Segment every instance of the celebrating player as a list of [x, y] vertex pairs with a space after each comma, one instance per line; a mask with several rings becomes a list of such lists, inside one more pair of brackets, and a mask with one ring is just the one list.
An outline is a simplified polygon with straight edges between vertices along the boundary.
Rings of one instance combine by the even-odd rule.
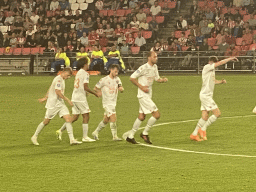
[[[98, 97], [98, 95], [88, 87], [89, 79], [89, 74], [85, 71], [87, 71], [89, 67], [88, 64], [88, 59], [86, 58], [80, 58], [82, 59], [78, 60], [77, 67], [79, 71], [78, 72], [75, 78], [73, 94], [72, 93], [72, 98], [71, 100], [73, 104], [72, 111], [73, 116], [72, 119], [72, 123], [76, 121], [79, 117], [80, 114], [82, 114], [83, 120], [82, 129], [83, 127], [83, 136], [82, 141], [85, 142], [92, 142], [96, 140], [89, 138], [88, 135], [88, 129], [89, 115], [90, 111], [86, 96], [86, 92], [93, 94], [97, 97]], [[62, 127], [58, 130], [56, 132], [58, 140], [62, 140], [62, 134], [63, 132], [66, 128], [66, 123], [64, 123]]]
[[154, 80], [160, 83], [168, 82], [168, 78], [160, 78], [158, 71], [158, 68], [156, 64], [157, 62], [157, 54], [152, 51], [147, 54], [148, 59], [147, 63], [141, 66], [131, 75], [130, 79], [132, 83], [138, 87], [138, 93], [137, 98], [138, 96], [140, 106], [138, 118], [135, 121], [132, 129], [129, 131], [123, 134], [123, 138], [127, 141], [133, 144], [137, 144], [137, 143], [134, 138], [134, 134], [138, 129], [143, 121], [145, 120], [146, 114], [152, 114], [152, 117], [148, 120], [147, 125], [143, 132], [140, 136], [146, 143], [151, 144], [153, 144], [152, 143], [149, 138], [148, 133], [151, 128], [160, 117], [160, 114], [158, 109], [156, 105], [152, 100], [152, 85]]
[[[230, 61], [237, 61], [239, 60], [235, 57], [230, 57], [226, 59], [222, 60], [218, 62], [218, 58], [212, 55], [209, 59], [209, 64], [205, 65], [202, 72], [202, 86], [200, 94], [201, 106], [202, 116], [200, 120], [198, 122], [196, 127], [194, 131], [190, 136], [190, 139], [193, 140], [198, 141], [207, 140], [206, 131], [207, 127], [216, 121], [217, 119], [221, 114], [221, 113], [217, 105], [214, 101], [213, 98], [213, 93], [215, 85], [216, 84], [225, 84], [226, 80], [224, 79], [220, 80], [216, 80], [215, 77], [215, 68], [221, 65], [225, 64]], [[209, 113], [211, 110], [213, 114], [209, 117]], [[199, 132], [200, 138], [198, 135]]]
[[71, 68], [65, 68], [61, 74], [55, 77], [45, 97], [39, 100], [41, 103], [47, 100], [46, 105], [46, 110], [45, 119], [38, 126], [35, 133], [34, 134], [31, 138], [32, 143], [35, 145], [39, 145], [38, 141], [37, 140], [39, 134], [45, 126], [49, 124], [50, 120], [56, 116], [57, 114], [66, 121], [66, 125], [71, 145], [75, 144], [79, 144], [83, 143], [74, 139], [73, 133], [73, 129], [71, 124], [72, 120], [71, 115], [70, 117], [69, 111], [64, 102], [64, 99], [71, 106], [73, 106], [73, 104], [68, 98], [64, 96], [65, 84], [65, 80], [69, 78], [71, 76], [72, 72]]
[[122, 93], [124, 90], [123, 86], [122, 88], [122, 83], [119, 77], [117, 76], [120, 69], [119, 65], [117, 64], [112, 64], [109, 69], [111, 73], [107, 76], [101, 79], [96, 85], [94, 89], [97, 93], [98, 95], [102, 95], [102, 101], [103, 107], [105, 111], [103, 120], [101, 121], [96, 129], [92, 134], [94, 137], [94, 139], [99, 140], [98, 133], [104, 128], [109, 121], [110, 123], [110, 127], [114, 141], [121, 141], [122, 139], [117, 136], [116, 115], [116, 105], [118, 93], [119, 90]]

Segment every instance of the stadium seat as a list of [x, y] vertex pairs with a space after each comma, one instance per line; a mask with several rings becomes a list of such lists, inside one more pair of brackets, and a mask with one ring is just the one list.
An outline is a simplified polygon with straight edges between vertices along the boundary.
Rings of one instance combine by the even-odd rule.
[[125, 16], [131, 13], [131, 9], [127, 9], [125, 12]]
[[246, 9], [242, 10], [244, 9], [240, 9], [239, 12], [240, 15], [242, 16], [247, 14], [247, 10]]
[[0, 48], [0, 55], [3, 55], [4, 53], [5, 48]]
[[87, 10], [88, 6], [88, 4], [86, 3], [80, 3], [79, 5], [79, 9], [82, 10]]
[[143, 8], [143, 12], [147, 15], [151, 14], [150, 13], [150, 8]]
[[159, 23], [163, 23], [164, 21], [164, 16], [157, 16], [156, 18], [156, 22]]
[[70, 5], [71, 4], [76, 3], [76, 0], [69, 0]]
[[107, 48], [105, 47], [100, 48], [102, 49], [102, 50], [104, 54], [107, 50]]
[[231, 8], [230, 11], [231, 9], [231, 14], [236, 14], [235, 11], [236, 13], [236, 8]]
[[122, 16], [123, 17], [124, 16], [126, 11], [122, 9], [118, 9], [116, 12], [117, 16]]
[[254, 15], [254, 19], [256, 19], [256, 15]]
[[217, 3], [217, 7], [220, 8], [224, 7], [225, 5], [223, 1], [218, 1]]
[[182, 31], [175, 31], [175, 38], [180, 38], [182, 33]]
[[168, 8], [170, 9], [174, 9], [176, 6], [176, 1], [173, 1], [168, 3]]
[[213, 48], [212, 46], [213, 50], [218, 50], [220, 48], [217, 46], [213, 46]]
[[38, 54], [40, 52], [40, 48], [38, 47], [34, 47], [36, 48], [31, 48], [31, 52], [29, 52], [33, 55]]
[[101, 15], [101, 13], [105, 16], [107, 16], [108, 12], [107, 10], [100, 10], [99, 12]]
[[86, 47], [85, 50], [86, 52], [90, 52], [94, 49], [91, 47]]
[[208, 1], [207, 6], [207, 7], [211, 8], [215, 6], [214, 1]]
[[236, 45], [238, 46], [242, 45], [243, 38], [236, 38]]
[[132, 54], [139, 54], [140, 50], [140, 47], [131, 47], [131, 50]]
[[114, 14], [114, 10], [108, 10], [107, 13], [108, 16], [113, 16]]
[[13, 51], [13, 48], [9, 47], [6, 47], [4, 50], [4, 54], [7, 55], [12, 55]]
[[164, 7], [164, 3], [166, 2], [158, 2], [158, 4], [162, 9]]
[[52, 17], [53, 13], [52, 11], [48, 10], [46, 13], [47, 18], [48, 17]]
[[7, 33], [8, 29], [8, 26], [0, 26], [0, 31], [3, 33]]
[[150, 39], [152, 36], [152, 31], [144, 31], [143, 30], [142, 35], [145, 39]]
[[75, 28], [76, 24], [73, 24], [73, 22], [70, 26], [71, 28]]
[[188, 31], [185, 31], [185, 36], [187, 39], [190, 34], [190, 30], [186, 30]]
[[39, 52], [42, 56], [43, 55], [45, 48], [46, 47], [41, 47], [39, 48]]
[[22, 50], [22, 54], [25, 55], [29, 55], [31, 52], [31, 48], [23, 48]]
[[86, 1], [84, 0], [77, 0], [77, 3], [81, 4], [79, 3], [84, 3]]
[[216, 42], [216, 38], [208, 38], [208, 45], [212, 47], [215, 46]]
[[13, 48], [13, 55], [21, 55], [22, 48]]
[[253, 35], [256, 35], [256, 30], [253, 30]]
[[190, 47], [184, 46], [182, 46], [182, 51], [188, 51], [186, 50]]
[[93, 3], [94, 0], [86, 0], [86, 3]]
[[237, 51], [241, 51], [241, 47], [239, 46], [235, 46], [235, 48]]
[[148, 24], [151, 20], [152, 22], [152, 17], [150, 16], [148, 16], [147, 18], [147, 22]]
[[227, 12], [227, 7], [223, 7], [222, 6], [221, 11], [222, 14], [226, 14]]
[[79, 4], [78, 3], [74, 3], [72, 4], [71, 5], [71, 10], [73, 11], [77, 11], [75, 10], [79, 9]]
[[244, 15], [243, 17], [243, 21], [246, 22], [250, 19], [250, 15]]
[[198, 4], [199, 8], [203, 9], [205, 7], [205, 3], [207, 2], [203, 1], [198, 1]]

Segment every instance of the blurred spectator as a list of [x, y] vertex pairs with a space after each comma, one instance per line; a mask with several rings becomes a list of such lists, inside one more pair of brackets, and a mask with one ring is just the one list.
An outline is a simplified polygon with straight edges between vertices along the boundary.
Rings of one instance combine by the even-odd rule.
[[90, 45], [94, 45], [96, 40], [97, 42], [99, 39], [99, 35], [94, 31], [96, 30], [92, 30], [89, 35], [88, 38], [89, 43]]
[[15, 23], [14, 21], [14, 27], [16, 35], [17, 34], [21, 32], [23, 32], [24, 28], [23, 27], [22, 17], [21, 16], [17, 16], [16, 19]]
[[52, 72], [57, 72], [57, 69], [60, 67], [62, 70], [66, 65], [66, 67], [70, 66], [70, 61], [65, 52], [63, 52], [63, 48], [59, 48], [58, 51], [55, 56], [55, 61], [51, 63], [51, 72], [54, 73]]
[[181, 34], [181, 37], [179, 38], [178, 39], [179, 44], [182, 46], [186, 46], [187, 40], [186, 36], [185, 38], [185, 34], [183, 31]]
[[[70, 38], [71, 44], [74, 48], [73, 49], [74, 51], [77, 47], [77, 40], [78, 42], [76, 33], [73, 33], [73, 35], [71, 39]], [[89, 37], [88, 40], [89, 42]], [[96, 40], [98, 40], [97, 38]]]
[[17, 47], [24, 47], [25, 42], [26, 44], [26, 39], [23, 34], [23, 32], [21, 32], [16, 36], [18, 36], [17, 39]]
[[167, 39], [169, 45], [173, 45], [171, 44], [175, 41], [173, 40], [178, 38], [175, 37], [175, 33], [173, 32], [172, 31], [170, 35]]
[[193, 3], [190, 8], [190, 15], [193, 15], [199, 8], [197, 4], [197, 1], [193, 0]]
[[196, 24], [193, 24], [191, 27], [190, 31], [190, 35], [194, 36], [195, 38], [197, 35], [199, 31], [200, 33], [200, 30]]
[[238, 21], [236, 21], [235, 23], [235, 27], [231, 30], [232, 37], [233, 36], [237, 38], [238, 36], [238, 38], [242, 37], [243, 33], [243, 28], [240, 26]]
[[149, 25], [146, 21], [146, 19], [144, 19], [140, 22], [139, 29], [142, 30], [147, 30], [145, 31], [149, 30]]
[[[32, 8], [30, 7], [28, 2], [25, 3], [26, 6], [23, 10], [23, 15], [25, 15], [27, 13], [29, 17], [31, 16], [32, 12]], [[55, 1], [56, 1], [57, 0], [55, 0]]]
[[10, 5], [8, 0], [3, 0], [0, 2], [1, 10], [6, 11], [10, 11]]
[[253, 14], [251, 14], [250, 17], [249, 21], [248, 19], [250, 29], [254, 30], [256, 26], [256, 19], [255, 19]]
[[[80, 38], [81, 44], [86, 47], [89, 43], [88, 38], [86, 32], [83, 32], [83, 36], [81, 37]], [[78, 35], [78, 37], [79, 37], [79, 36]]]
[[164, 39], [161, 39], [161, 43], [160, 41], [163, 51], [168, 51], [169, 49], [168, 41]]
[[134, 27], [139, 26], [140, 22], [138, 21], [136, 16], [135, 15], [130, 23], [131, 27]]
[[127, 43], [130, 47], [134, 45], [135, 41], [135, 39], [134, 39], [132, 34], [131, 33], [127, 35], [129, 36], [126, 38], [126, 41]]
[[2, 11], [0, 11], [0, 26], [3, 26], [6, 18], [4, 15], [4, 12]]
[[195, 45], [196, 41], [195, 43], [195, 37], [191, 35], [188, 35], [187, 41], [186, 45], [188, 46]]
[[210, 33], [211, 35], [211, 30], [212, 30], [209, 26], [208, 28], [208, 23], [209, 22], [205, 21], [204, 25], [201, 29], [201, 33], [205, 38], [209, 38], [211, 36]]
[[163, 7], [161, 11], [162, 12], [162, 16], [164, 16], [164, 21], [162, 25], [162, 27], [165, 27], [163, 28], [167, 27], [168, 20], [170, 19], [170, 8], [168, 8], [168, 4], [169, 3], [165, 2]]
[[226, 51], [224, 55], [227, 56], [239, 56], [239, 52], [236, 48], [235, 50], [235, 44], [231, 44], [230, 46]]
[[237, 43], [236, 42], [236, 40], [234, 36], [230, 35], [230, 33], [228, 32], [224, 32], [226, 41], [229, 45]]
[[203, 53], [199, 53], [204, 56], [205, 56], [207, 51], [209, 51], [208, 39], [204, 39], [203, 42], [199, 47], [199, 51], [203, 51]]
[[8, 34], [5, 34], [3, 37], [3, 39], [1, 47], [9, 47], [10, 45], [10, 40], [8, 36]]
[[225, 38], [224, 31], [220, 31], [220, 32], [216, 37], [216, 45], [220, 45], [222, 43], [222, 39]]
[[102, 24], [100, 24], [97, 30], [96, 31], [96, 32], [99, 36], [100, 37], [103, 35], [104, 31]]
[[66, 45], [65, 48], [65, 49], [67, 53], [72, 52], [77, 48], [73, 45], [72, 44], [71, 40], [68, 40]]
[[207, 20], [213, 20], [214, 16], [214, 14], [209, 7], [208, 9], [207, 7], [205, 15]]
[[107, 47], [108, 43], [108, 38], [106, 37], [106, 33], [103, 33], [101, 37], [100, 38], [99, 43], [101, 47]]
[[243, 39], [246, 43], [246, 45], [252, 44], [253, 40], [253, 35], [251, 33], [250, 29], [247, 28], [245, 31], [245, 33], [242, 37]]
[[85, 47], [83, 46], [82, 45], [79, 51], [79, 52], [76, 53], [76, 60], [73, 64], [72, 66], [73, 70], [77, 70], [77, 61], [82, 58], [86, 58], [88, 61], [88, 63], [90, 63], [90, 59], [87, 52], [85, 51]]
[[130, 0], [129, 5], [130, 10], [131, 9], [135, 9], [136, 5], [135, 0]]
[[101, 0], [97, 0], [95, 4], [95, 6], [98, 10], [102, 10], [104, 6], [103, 1]]
[[138, 14], [136, 16], [137, 20], [140, 22], [145, 19], [146, 19], [147, 16], [146, 15], [143, 11], [144, 10], [140, 9]]
[[32, 14], [30, 18], [34, 25], [36, 25], [38, 23], [39, 17], [39, 16], [34, 13], [36, 12], [32, 12]]
[[146, 49], [146, 41], [144, 37], [142, 37], [141, 32], [138, 32], [138, 36], [136, 37], [135, 42], [134, 44], [139, 47], [140, 47], [140, 51], [145, 51]]
[[185, 55], [184, 59], [181, 63], [181, 65], [186, 67], [191, 66], [192, 56], [195, 55], [198, 50], [197, 49], [195, 46], [196, 45], [191, 45], [186, 51], [187, 54]]
[[153, 15], [152, 20], [149, 24], [149, 29], [152, 31], [152, 35], [151, 39], [152, 41], [156, 41], [158, 38], [158, 34], [159, 28], [155, 18], [155, 15], [154, 17]]
[[218, 48], [220, 52], [220, 55], [224, 55], [224, 54], [229, 47], [229, 43], [228, 45], [225, 38], [222, 38], [222, 43], [220, 44]]
[[109, 38], [113, 36], [114, 29], [110, 27], [110, 24], [107, 24], [107, 27], [104, 32], [106, 33], [106, 37]]
[[247, 55], [248, 49], [249, 51], [249, 46], [245, 44], [247, 43], [244, 41], [242, 41], [242, 45], [240, 46], [240, 50], [239, 54], [240, 56], [244, 56]]
[[183, 16], [181, 16], [180, 15], [179, 20], [176, 21], [176, 28], [179, 30], [187, 30], [187, 26], [188, 28], [187, 23], [187, 22], [184, 18], [183, 20]]
[[108, 71], [109, 67], [113, 64], [119, 64], [121, 69], [123, 70], [121, 71], [125, 70], [125, 66], [120, 54], [121, 53], [117, 50], [115, 45], [111, 47], [111, 51], [108, 54], [108, 62], [106, 64], [104, 69], [107, 71]]
[[104, 67], [104, 65], [107, 61], [108, 60], [104, 57], [104, 53], [98, 48], [100, 47], [95, 45], [93, 48], [94, 48], [94, 49], [91, 55], [92, 61], [89, 67], [89, 70], [94, 71], [103, 71]]
[[125, 38], [124, 33], [120, 33], [120, 37], [119, 35], [117, 42], [118, 46], [121, 46], [124, 40], [125, 42], [126, 40], [126, 36]]
[[249, 4], [246, 8], [249, 14], [255, 14], [256, 12], [256, 6], [254, 1], [252, 0], [250, 2], [250, 6]]
[[203, 36], [205, 35], [202, 35], [200, 31], [199, 31], [196, 37], [196, 45], [200, 46], [200, 44], [201, 46], [205, 37]]
[[205, 22], [207, 22], [206, 16], [204, 14], [203, 16], [199, 23], [199, 28], [204, 27], [205, 26]]
[[195, 25], [199, 25], [199, 21], [196, 19], [195, 15], [192, 15], [190, 20], [188, 20], [188, 23], [189, 27], [193, 26], [195, 23]]
[[242, 6], [243, 2], [243, 0], [233, 0], [233, 5], [237, 7], [238, 7]]
[[111, 36], [108, 40], [108, 47], [112, 47], [112, 46], [117, 44], [118, 37], [116, 35], [114, 31], [112, 37]]
[[117, 24], [117, 26], [115, 30], [116, 35], [119, 37], [121, 34], [122, 33], [124, 32], [123, 27], [122, 29], [120, 24]]
[[8, 26], [13, 24], [14, 20], [14, 16], [13, 18], [12, 13], [10, 10], [8, 13], [8, 15], [5, 20], [4, 24]]
[[52, 0], [50, 4], [50, 10], [53, 11], [54, 11], [59, 8], [59, 2], [56, 0]]
[[10, 39], [10, 46], [13, 47], [17, 47], [17, 41], [16, 34], [14, 33], [12, 33], [12, 35]]
[[36, 47], [35, 34], [33, 33], [32, 35], [27, 37], [26, 43], [26, 47], [32, 47], [30, 48], [35, 47]]
[[156, 16], [160, 14], [161, 12], [161, 7], [159, 6], [157, 0], [156, 2], [155, 0], [154, 5], [151, 6], [150, 11], [152, 15], [152, 16]]
[[125, 40], [123, 40], [122, 45], [120, 49], [120, 53], [123, 55], [128, 55], [129, 53], [129, 47]]
[[59, 5], [62, 11], [63, 10], [69, 10], [70, 9], [70, 5], [68, 0], [59, 0]]
[[157, 53], [157, 54], [161, 54], [163, 50], [162, 46], [161, 46], [160, 42], [156, 42], [154, 46], [149, 50], [152, 51], [153, 51]]
[[88, 17], [87, 20], [87, 21], [84, 25], [84, 27], [87, 31], [91, 31], [94, 23], [91, 18], [92, 17]]

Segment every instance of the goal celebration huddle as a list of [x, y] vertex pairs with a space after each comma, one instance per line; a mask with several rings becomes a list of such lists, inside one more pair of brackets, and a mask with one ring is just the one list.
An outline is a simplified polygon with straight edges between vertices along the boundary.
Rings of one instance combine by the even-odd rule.
[[[94, 142], [100, 139], [100, 131], [106, 127], [108, 123], [112, 134], [113, 141], [122, 141], [117, 132], [118, 127], [116, 122], [117, 116], [116, 108], [118, 92], [123, 93], [124, 91], [121, 80], [118, 76], [120, 67], [116, 64], [109, 65], [109, 75], [102, 77], [92, 90], [89, 86], [89, 74], [86, 72], [89, 67], [88, 60], [84, 58], [78, 61], [77, 66], [78, 72], [75, 78], [73, 91], [71, 100], [65, 96], [65, 80], [69, 78], [72, 74], [71, 68], [65, 68], [62, 73], [54, 78], [51, 85], [44, 98], [38, 100], [42, 103], [46, 101], [46, 111], [44, 119], [38, 126], [31, 140], [34, 145], [39, 145], [38, 137], [45, 126], [57, 115], [65, 120], [63, 126], [56, 130], [57, 138], [62, 141], [62, 134], [67, 131], [71, 145], [81, 144], [83, 142]], [[148, 63], [142, 65], [130, 76], [130, 80], [138, 89], [137, 97], [140, 106], [138, 118], [134, 122], [130, 129], [122, 135], [122, 138], [128, 142], [134, 144], [139, 143], [133, 138], [147, 114], [152, 114], [148, 120], [145, 129], [140, 133], [140, 137], [148, 144], [152, 144], [149, 135], [150, 130], [160, 117], [160, 113], [158, 108], [152, 99], [152, 86], [154, 81], [161, 83], [165, 83], [169, 80], [164, 77], [160, 77], [158, 72], [157, 61], [158, 58], [156, 53], [152, 51], [147, 54]], [[215, 68], [230, 61], [236, 61], [238, 58], [232, 57], [220, 61], [215, 57], [210, 57], [208, 64], [205, 65], [202, 72], [202, 88], [200, 94], [202, 116], [199, 120], [194, 131], [190, 136], [190, 140], [200, 141], [207, 140], [206, 131], [207, 127], [217, 120], [220, 115], [220, 111], [213, 99], [214, 85], [226, 83], [226, 80], [215, 80]], [[91, 112], [89, 107], [91, 104], [87, 102], [87, 94], [92, 94], [97, 97], [101, 97], [104, 111], [104, 117], [92, 133], [92, 137], [88, 136], [90, 113]], [[81, 127], [83, 132], [82, 141], [76, 140], [73, 133], [72, 123], [79, 119], [80, 113], [83, 119]], [[72, 116], [69, 111], [64, 101], [72, 107]], [[209, 117], [210, 111], [213, 114]]]

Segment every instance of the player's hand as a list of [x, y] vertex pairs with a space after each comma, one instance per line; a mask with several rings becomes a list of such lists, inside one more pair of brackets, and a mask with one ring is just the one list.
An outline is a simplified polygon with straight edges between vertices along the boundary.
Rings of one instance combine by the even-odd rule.
[[48, 99], [44, 97], [45, 98], [38, 99], [39, 102], [42, 103]]
[[98, 97], [102, 97], [102, 92], [101, 91], [97, 91], [95, 96]]
[[235, 57], [231, 57], [232, 61], [238, 61], [236, 62], [240, 61]]
[[73, 107], [73, 103], [68, 99], [67, 101], [70, 106]]
[[149, 87], [147, 86], [141, 86], [141, 88], [140, 88], [143, 92], [148, 93], [149, 91]]
[[122, 86], [117, 89], [122, 93], [124, 90], [124, 88]]
[[226, 84], [228, 82], [224, 79], [222, 79], [222, 84]]
[[163, 83], [165, 83], [169, 80], [165, 77], [163, 77], [162, 80]]

